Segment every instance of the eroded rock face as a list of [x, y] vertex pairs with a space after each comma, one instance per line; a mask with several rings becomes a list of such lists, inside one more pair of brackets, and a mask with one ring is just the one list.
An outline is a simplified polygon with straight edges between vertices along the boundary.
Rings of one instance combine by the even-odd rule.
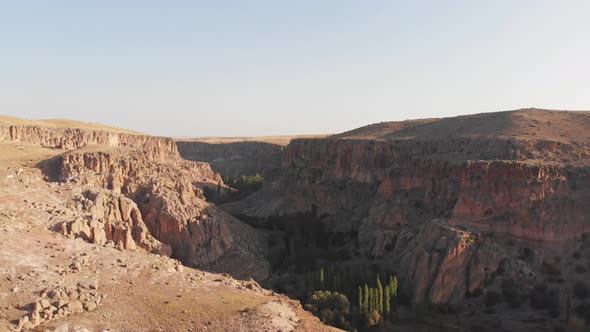
[[[141, 153], [95, 152], [70, 153], [63, 156], [59, 166], [59, 179], [66, 181], [110, 189], [122, 193], [136, 202], [148, 230], [158, 240], [170, 246], [174, 256], [191, 266], [210, 267], [218, 267], [220, 271], [232, 273], [237, 276], [253, 276], [260, 280], [266, 278], [269, 272], [269, 267], [264, 257], [266, 242], [265, 237], [233, 217], [205, 201], [202, 190], [203, 186], [217, 186], [222, 181], [219, 175], [211, 170], [208, 164], [178, 160], [167, 162], [154, 161]], [[228, 261], [239, 261], [244, 264], [240, 266], [229, 264]]]
[[583, 169], [570, 168], [556, 165], [552, 166], [500, 161], [469, 161], [458, 164], [446, 161], [417, 161], [407, 167], [395, 168], [381, 181], [367, 221], [385, 226], [413, 224], [421, 223], [425, 219], [437, 217], [447, 217], [452, 225], [472, 226], [478, 229], [503, 233], [534, 240], [558, 241], [576, 238], [590, 230], [586, 216], [589, 212], [586, 186], [581, 184], [590, 183], [590, 178]]
[[166, 160], [172, 158], [177, 158], [179, 155], [174, 141], [170, 138], [112, 132], [108, 131], [104, 131], [70, 128], [57, 128], [42, 126], [26, 126], [0, 124], [0, 141], [4, 140], [8, 140], [38, 145], [45, 147], [70, 150], [84, 147], [88, 145], [101, 145], [111, 147], [126, 147], [140, 150], [152, 159]]
[[172, 157], [164, 163], [148, 154], [135, 151], [128, 151], [124, 152], [116, 151], [80, 152], [67, 153], [61, 156], [58, 173], [60, 181], [75, 181], [76, 183], [101, 186], [118, 192], [129, 193], [137, 190], [139, 182], [148, 183], [149, 179], [139, 181], [144, 175], [158, 182], [155, 175], [161, 173], [163, 178], [174, 179], [176, 172], [185, 176], [188, 181], [192, 181], [197, 187], [210, 186], [216, 185], [222, 182], [221, 176], [213, 171], [207, 163], [201, 162], [188, 162]]
[[433, 220], [422, 225], [418, 228], [410, 229], [400, 232], [391, 256], [395, 258], [399, 278], [407, 286], [404, 288], [413, 290], [412, 297], [415, 302], [448, 303], [458, 303], [462, 301], [466, 293], [484, 288], [486, 282], [491, 280], [501, 263], [511, 258], [498, 246], [484, 240], [479, 234], [454, 228], [439, 220]]
[[85, 192], [76, 198], [76, 207], [85, 214], [71, 221], [62, 223], [60, 229], [63, 234], [82, 238], [93, 243], [102, 244], [111, 241], [120, 248], [132, 250], [140, 247], [150, 252], [170, 257], [172, 253], [171, 247], [157, 240], [151, 235], [136, 204], [130, 199], [111, 191], [93, 189]]
[[[535, 240], [563, 240], [570, 239], [590, 230], [586, 216], [588, 212], [590, 175], [585, 166], [541, 165], [534, 163], [511, 161], [471, 161], [469, 152], [459, 160], [442, 159], [442, 142], [418, 143], [412, 150], [407, 142], [321, 140], [300, 142], [296, 140], [288, 148], [284, 165], [288, 170], [280, 180], [266, 185], [262, 192], [242, 202], [226, 205], [232, 213], [260, 219], [285, 214], [294, 214], [309, 211], [312, 205], [317, 205], [319, 215], [324, 215], [327, 222], [342, 207], [354, 207], [351, 220], [352, 224], [370, 223], [384, 226], [418, 224], [433, 218], [448, 218], [453, 225], [468, 225], [484, 230], [491, 230]], [[525, 158], [518, 156], [535, 154], [512, 146], [510, 142], [493, 141], [489, 144], [500, 146], [499, 153], [487, 155], [492, 159], [512, 156], [516, 159]], [[472, 151], [474, 154], [481, 142], [477, 141]], [[399, 152], [401, 148], [407, 149], [407, 155]], [[429, 158], [428, 151], [438, 151]]]

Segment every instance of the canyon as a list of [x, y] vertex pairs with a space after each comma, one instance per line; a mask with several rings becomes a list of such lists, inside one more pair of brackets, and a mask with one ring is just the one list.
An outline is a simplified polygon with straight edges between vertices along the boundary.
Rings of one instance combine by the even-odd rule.
[[[524, 109], [516, 111], [482, 114], [441, 119], [430, 119], [376, 124], [322, 139], [295, 139], [284, 150], [281, 176], [264, 184], [262, 190], [240, 201], [221, 205], [223, 209], [256, 227], [273, 229], [281, 220], [290, 225], [284, 228], [285, 243], [289, 242], [293, 227], [310, 220], [320, 223], [326, 245], [317, 255], [309, 258], [308, 268], [317, 269], [328, 264], [373, 266], [375, 271], [384, 274], [393, 272], [398, 276], [402, 295], [414, 304], [470, 305], [473, 313], [492, 309], [473, 299], [470, 294], [493, 294], [509, 282], [518, 284], [525, 292], [552, 284], [561, 295], [559, 311], [552, 316], [565, 322], [570, 315], [565, 303], [571, 303], [573, 284], [587, 278], [587, 234], [589, 230], [590, 113]], [[546, 328], [552, 324], [538, 311], [522, 306], [520, 315], [540, 316], [538, 328]], [[487, 317], [507, 320], [503, 307]], [[546, 273], [548, 265], [558, 271], [558, 283]], [[328, 249], [338, 254], [338, 259], [321, 256]], [[578, 263], [571, 255], [579, 256], [581, 250], [583, 259]], [[502, 328], [515, 329], [508, 323]]]
[[[270, 329], [319, 331], [331, 329], [302, 308], [312, 290], [307, 277], [327, 271], [344, 275], [395, 275], [400, 284], [391, 320], [370, 328], [357, 321], [356, 330], [391, 330], [392, 325], [407, 331], [518, 330], [547, 330], [566, 328], [574, 321], [587, 319], [588, 300], [575, 290], [590, 277], [590, 112], [576, 112], [526, 109], [447, 118], [382, 122], [331, 136], [283, 138], [279, 141], [249, 140], [222, 141], [165, 138], [87, 123], [25, 120], [0, 116], [1, 213], [2, 263], [6, 267], [0, 277], [0, 329], [58, 328], [60, 324], [79, 325], [90, 329], [125, 330], [125, 320], [113, 310], [117, 291], [123, 292], [120, 301], [131, 307], [139, 298], [143, 309], [155, 315], [149, 322], [164, 329], [223, 330], [255, 330]], [[102, 302], [95, 308], [65, 315], [57, 310], [41, 322], [37, 304], [44, 289], [68, 289], [87, 279], [108, 285], [92, 291], [88, 301]], [[263, 188], [247, 196], [213, 203], [207, 193], [215, 192], [219, 196], [236, 191], [223, 179], [262, 174]], [[328, 290], [345, 293], [351, 303], [350, 317], [359, 316], [355, 286], [346, 288], [341, 285]], [[135, 330], [150, 329], [137, 316], [132, 317]], [[97, 314], [108, 315], [111, 326], [99, 319]], [[87, 257], [80, 265], [68, 257]], [[20, 252], [25, 242], [32, 250]], [[196, 318], [183, 321], [190, 311]], [[205, 298], [187, 303], [205, 293]]]

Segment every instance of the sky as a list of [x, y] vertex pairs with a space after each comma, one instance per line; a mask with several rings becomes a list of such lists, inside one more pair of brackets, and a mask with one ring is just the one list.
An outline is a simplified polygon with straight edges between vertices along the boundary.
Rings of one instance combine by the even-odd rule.
[[27, 118], [64, 118], [103, 123], [159, 135], [180, 137], [281, 135], [335, 133], [377, 122], [429, 117], [440, 117], [532, 107], [559, 109], [590, 109], [590, 0], [463, 0], [432, 1], [340, 0], [217, 0], [213, 1], [109, 0], [64, 1], [0, 0], [0, 113]]

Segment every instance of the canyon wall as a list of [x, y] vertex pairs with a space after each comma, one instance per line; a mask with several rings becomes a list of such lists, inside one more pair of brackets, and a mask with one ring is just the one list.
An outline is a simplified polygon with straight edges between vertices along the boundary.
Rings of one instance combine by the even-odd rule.
[[271, 176], [273, 170], [280, 167], [282, 155], [283, 146], [264, 142], [253, 142], [249, 141], [228, 143], [218, 143], [218, 144], [194, 141], [182, 141], [180, 140], [176, 142], [180, 155], [184, 158], [190, 160], [208, 162], [214, 170], [224, 176], [237, 178], [243, 175], [250, 175], [261, 174], [265, 177]]
[[[587, 207], [590, 202], [590, 167], [546, 162], [553, 150], [554, 144], [545, 141], [533, 142], [500, 139], [492, 140], [407, 141], [395, 142], [367, 140], [306, 139], [293, 141], [288, 147], [282, 164], [287, 171], [280, 180], [266, 185], [262, 193], [242, 202], [226, 206], [232, 211], [258, 218], [272, 217], [280, 212], [294, 214], [310, 210], [312, 204], [317, 205], [319, 215], [329, 216], [337, 213], [338, 205], [356, 206], [359, 200], [370, 204], [364, 207], [366, 222], [385, 226], [423, 223], [427, 219], [443, 217], [454, 225], [468, 225], [483, 230], [492, 230], [534, 240], [568, 240], [590, 230], [585, 216], [590, 212]], [[281, 199], [289, 194], [292, 208], [286, 210], [275, 206], [282, 206]], [[358, 191], [365, 187], [363, 195], [353, 195], [348, 189], [353, 187]], [[271, 202], [264, 205], [254, 204], [263, 197]], [[372, 195], [369, 201], [360, 197], [368, 194]]]
[[[356, 238], [347, 242], [352, 247], [356, 245], [364, 257], [396, 271], [415, 302], [460, 303], [466, 293], [482, 287], [491, 279], [501, 263], [514, 268], [506, 273], [517, 275], [530, 275], [528, 267], [517, 264], [516, 260], [487, 238], [488, 233], [501, 234], [520, 240], [561, 242], [579, 238], [590, 229], [590, 171], [581, 145], [542, 140], [488, 139], [455, 137], [438, 140], [393, 140], [305, 139], [295, 140], [286, 148], [282, 177], [264, 184], [264, 189], [241, 201], [227, 204], [222, 207], [242, 219], [263, 225], [277, 218], [298, 216], [313, 211], [334, 239], [356, 233]], [[565, 157], [572, 162], [563, 163]]]

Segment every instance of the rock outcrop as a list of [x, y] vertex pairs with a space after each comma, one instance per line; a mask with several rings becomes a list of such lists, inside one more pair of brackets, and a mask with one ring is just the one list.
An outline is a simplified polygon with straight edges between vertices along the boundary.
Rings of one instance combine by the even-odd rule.
[[[123, 194], [136, 202], [149, 232], [159, 241], [172, 247], [173, 256], [179, 258], [187, 265], [212, 268], [216, 267], [223, 272], [231, 272], [238, 276], [253, 276], [259, 280], [266, 278], [269, 272], [268, 264], [264, 258], [266, 240], [264, 236], [206, 201], [201, 188], [205, 186], [217, 186], [222, 181], [219, 175], [211, 170], [207, 163], [191, 162], [180, 160], [165, 162], [153, 161], [143, 153], [116, 150], [107, 152], [73, 152], [63, 155], [59, 163], [59, 178], [63, 181], [109, 189]], [[238, 268], [226, 262], [238, 260], [244, 264]]]
[[91, 189], [86, 191], [81, 195], [75, 197], [76, 208], [83, 213], [74, 220], [62, 223], [60, 227], [62, 234], [78, 237], [93, 243], [104, 244], [111, 240], [118, 248], [133, 250], [140, 247], [152, 253], [169, 256], [173, 253], [170, 246], [162, 243], [154, 238], [149, 231], [136, 204], [130, 199], [111, 191]]
[[412, 298], [414, 302], [449, 303], [461, 303], [467, 293], [483, 289], [494, 277], [499, 265], [510, 259], [509, 255], [499, 246], [485, 240], [480, 234], [461, 230], [448, 225], [438, 219], [426, 223], [417, 228], [403, 230], [397, 237], [391, 256], [396, 258], [392, 263], [396, 268], [399, 278], [404, 281], [406, 290], [412, 290]]

